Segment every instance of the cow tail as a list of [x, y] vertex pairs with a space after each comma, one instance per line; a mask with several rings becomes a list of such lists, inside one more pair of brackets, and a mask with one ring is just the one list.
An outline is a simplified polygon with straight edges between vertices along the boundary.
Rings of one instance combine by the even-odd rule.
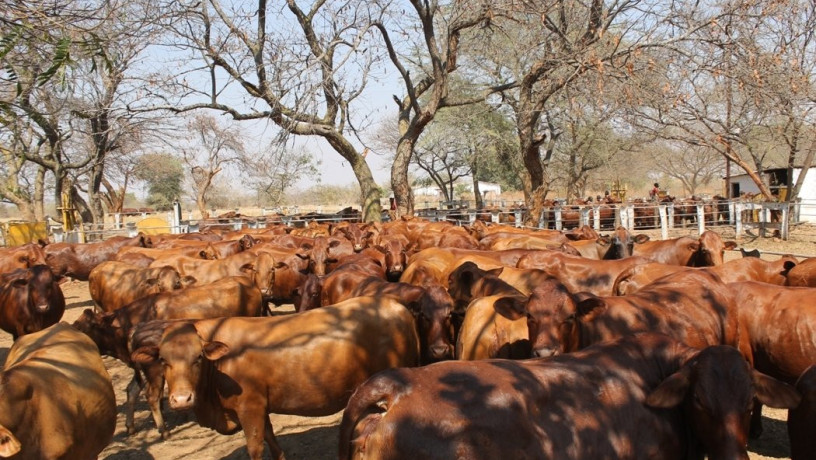
[[383, 415], [387, 412], [399, 395], [405, 391], [405, 385], [400, 378], [398, 369], [392, 369], [375, 375], [358, 387], [350, 398], [343, 415], [340, 427], [339, 446], [339, 460], [351, 460], [354, 451], [352, 443], [362, 443], [364, 448], [365, 439], [375, 427]]

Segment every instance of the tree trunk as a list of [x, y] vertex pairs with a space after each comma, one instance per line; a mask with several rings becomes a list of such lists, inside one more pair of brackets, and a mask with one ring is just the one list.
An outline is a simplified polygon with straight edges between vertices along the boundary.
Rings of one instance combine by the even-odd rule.
[[337, 134], [324, 137], [334, 149], [345, 159], [349, 162], [360, 187], [361, 193], [362, 217], [363, 222], [382, 222], [382, 210], [380, 201], [381, 197], [381, 191], [373, 177], [369, 166], [366, 161], [364, 156], [357, 152], [353, 145], [342, 135]]
[[475, 201], [475, 209], [484, 209], [484, 203], [481, 192], [479, 186], [479, 182], [474, 172], [473, 176], [473, 190]]
[[403, 136], [400, 140], [398, 144], [395, 157], [391, 169], [391, 183], [397, 208], [396, 213], [397, 218], [404, 216], [412, 216], [414, 212], [413, 194], [408, 179], [408, 169], [413, 151], [414, 140]]
[[44, 220], [45, 216], [44, 200], [45, 188], [45, 178], [46, 168], [39, 166], [36, 173], [34, 191], [33, 203], [32, 204], [34, 208], [35, 219], [40, 220]]

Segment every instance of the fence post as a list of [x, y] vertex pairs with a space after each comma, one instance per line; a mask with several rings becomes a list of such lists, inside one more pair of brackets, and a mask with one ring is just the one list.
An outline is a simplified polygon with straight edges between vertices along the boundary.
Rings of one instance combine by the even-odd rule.
[[760, 228], [759, 233], [762, 238], [766, 237], [766, 225], [769, 220], [766, 214], [767, 210], [764, 205], [760, 204], [759, 214], [760, 224]]
[[594, 206], [593, 209], [593, 227], [595, 231], [600, 232], [601, 226], [600, 206]]
[[561, 205], [557, 205], [554, 210], [555, 218], [555, 229], [561, 231], [563, 223], [562, 222], [561, 209]]
[[[474, 210], [469, 210], [468, 213], [468, 220], [470, 225], [471, 225], [475, 222], [476, 218], [476, 211]], [[496, 222], [494, 219], [493, 222]]]
[[743, 209], [743, 204], [740, 202], [734, 203], [735, 232], [735, 239], [739, 239], [743, 231], [742, 213]]
[[515, 210], [514, 213], [515, 223], [515, 227], [520, 228], [521, 228], [523, 223], [522, 220], [523, 214], [521, 210]]
[[698, 234], [701, 235], [705, 230], [705, 221], [704, 204], [696, 204], [697, 209], [698, 229]]
[[538, 225], [539, 229], [544, 229], [548, 228], [549, 216], [549, 208], [545, 208], [540, 211], [542, 212], [541, 213], [539, 219], [539, 223]]
[[675, 215], [674, 203], [670, 203], [667, 207], [667, 212], [668, 226], [669, 230], [674, 228], [674, 213]]
[[728, 205], [729, 207], [729, 225], [734, 225], [736, 220], [735, 217], [736, 212], [735, 207], [735, 202], [731, 201], [730, 201]]
[[623, 223], [625, 220], [625, 205], [622, 204], [616, 208], [615, 213], [615, 218], [614, 227], [616, 228], [624, 225]]
[[790, 203], [784, 203], [781, 210], [782, 216], [781, 214], [780, 235], [783, 240], [788, 240], [789, 225], [788, 221], [790, 212]]
[[631, 231], [635, 230], [635, 216], [634, 207], [633, 205], [629, 205], [626, 210], [627, 218], [627, 229]]
[[667, 211], [667, 206], [662, 204], [658, 206], [658, 211], [661, 233], [661, 239], [664, 240], [668, 239], [668, 234]]
[[115, 213], [114, 216], [114, 228], [117, 230], [121, 229], [121, 225], [122, 223], [121, 218], [121, 214], [119, 213]]
[[580, 223], [579, 227], [586, 226], [590, 225], [589, 224], [589, 215], [590, 209], [589, 207], [585, 207], [580, 209]]

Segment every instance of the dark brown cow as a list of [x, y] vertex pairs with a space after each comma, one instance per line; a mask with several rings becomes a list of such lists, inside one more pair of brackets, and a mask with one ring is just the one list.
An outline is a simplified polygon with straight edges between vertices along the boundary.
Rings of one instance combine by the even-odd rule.
[[514, 311], [520, 304], [509, 304], [500, 312], [511, 319], [526, 318], [534, 356], [547, 356], [554, 353], [575, 351], [596, 343], [639, 332], [661, 332], [698, 348], [719, 344], [735, 346], [750, 360], [751, 352], [747, 337], [739, 327], [738, 310], [732, 293], [717, 276], [707, 272], [688, 270], [666, 276], [629, 296], [598, 297], [588, 293], [573, 295], [563, 289], [558, 289], [546, 297], [547, 301], [540, 304], [531, 305], [537, 297], [531, 296], [525, 309]]
[[696, 268], [687, 266], [669, 265], [654, 262], [634, 266], [621, 272], [615, 281], [613, 289], [613, 295], [626, 295], [636, 292], [659, 278], [679, 271], [696, 269], [709, 271], [719, 276], [724, 283], [743, 281], [756, 281], [770, 284], [785, 285], [790, 270], [796, 266], [797, 260], [791, 256], [785, 256], [774, 261], [767, 261], [751, 257], [735, 259], [717, 266]]
[[518, 260], [517, 268], [533, 268], [542, 270], [549, 275], [558, 279], [565, 285], [570, 292], [588, 292], [600, 296], [610, 296], [614, 293], [613, 288], [616, 280], [621, 273], [634, 267], [646, 264], [650, 261], [642, 257], [633, 256], [620, 259], [598, 260], [572, 256], [558, 252], [525, 255]]
[[371, 296], [378, 298], [385, 296], [393, 298], [409, 309], [414, 314], [421, 346], [421, 363], [424, 364], [452, 358], [454, 349], [453, 343], [454, 333], [451, 316], [453, 312], [453, 300], [447, 290], [439, 285], [432, 285], [421, 287], [405, 283], [395, 282], [389, 282], [377, 276], [370, 276], [357, 283], [349, 293], [348, 298]]
[[732, 241], [723, 242], [722, 238], [716, 232], [706, 231], [697, 239], [686, 237], [657, 241], [651, 241], [640, 245], [635, 248], [635, 255], [642, 256], [657, 262], [671, 265], [694, 266], [713, 266], [722, 264], [724, 260], [724, 250], [736, 248], [736, 243]]
[[117, 309], [147, 295], [181, 289], [191, 284], [191, 279], [181, 277], [176, 269], [169, 267], [144, 268], [136, 267], [122, 262], [112, 261], [107, 261], [100, 264], [90, 272], [88, 284], [91, 297], [102, 311], [109, 312]]
[[93, 342], [86, 336], [65, 323], [59, 323], [39, 332], [28, 335], [15, 342], [9, 352], [0, 380], [0, 456], [18, 459], [94, 459], [112, 440], [116, 423], [116, 401], [111, 379]]
[[713, 460], [748, 459], [746, 449], [749, 411], [754, 397], [779, 407], [794, 407], [800, 400], [794, 388], [752, 370], [736, 350], [719, 345], [700, 351], [661, 335], [646, 334], [598, 345], [574, 354], [545, 359], [519, 361], [493, 360], [470, 362], [449, 361], [414, 369], [391, 369], [375, 375], [357, 389], [348, 402], [340, 427], [340, 459], [485, 459], [647, 459], [682, 460], [707, 456]]
[[39, 331], [56, 323], [61, 319], [65, 309], [65, 300], [57, 279], [47, 265], [36, 265], [27, 269], [18, 269], [9, 273], [0, 274], [0, 329], [12, 334], [14, 340], [23, 335]]
[[807, 258], [799, 263], [796, 267], [792, 268], [788, 274], [787, 284], [790, 286], [811, 287], [816, 287], [816, 258]]
[[44, 247], [47, 263], [57, 277], [67, 276], [78, 280], [87, 281], [91, 270], [100, 263], [109, 260], [113, 260], [120, 249], [127, 247], [145, 247], [144, 234], [133, 237], [115, 236], [103, 241], [94, 243], [55, 243], [49, 244]]
[[138, 392], [136, 388], [145, 386], [138, 371], [144, 371], [149, 375], [145, 389], [155, 421], [162, 437], [166, 438], [169, 434], [161, 418], [158, 405], [159, 397], [150, 397], [161, 391], [162, 383], [158, 388], [152, 385], [155, 381], [155, 370], [142, 369], [131, 361], [128, 341], [136, 325], [153, 320], [194, 319], [230, 316], [259, 316], [263, 310], [264, 305], [260, 291], [247, 277], [237, 276], [222, 279], [206, 285], [194, 286], [186, 289], [165, 292], [144, 297], [110, 313], [96, 314], [91, 309], [86, 309], [73, 325], [78, 329], [88, 335], [99, 347], [100, 352], [119, 359], [136, 371], [128, 387], [128, 406], [126, 427], [130, 433], [134, 433], [133, 420], [133, 413]]
[[813, 429], [816, 424], [816, 365], [811, 365], [799, 378], [796, 383], [796, 388], [802, 397], [800, 404], [789, 411], [787, 425], [791, 451], [791, 460], [811, 460], [816, 450], [816, 436], [814, 436]]
[[34, 243], [29, 243], [17, 247], [9, 248], [0, 248], [0, 274], [9, 272], [21, 268], [30, 268], [35, 265], [46, 264], [46, 255], [41, 245]]
[[[755, 282], [739, 282], [729, 284], [739, 308], [740, 327], [746, 331], [753, 356], [754, 365], [757, 370], [789, 383], [794, 383], [807, 368], [816, 362], [816, 312], [812, 304], [816, 292], [815, 288], [777, 286]], [[752, 436], [758, 436], [761, 432], [761, 417], [757, 410], [752, 425]]]
[[413, 318], [408, 310], [394, 300], [360, 297], [338, 304], [288, 316], [267, 318], [233, 318], [206, 320], [167, 329], [158, 347], [145, 347], [134, 351], [133, 360], [148, 364], [159, 358], [165, 362], [170, 406], [175, 409], [194, 409], [199, 423], [224, 434], [231, 434], [243, 429], [250, 459], [261, 460], [264, 440], [268, 444], [274, 459], [283, 459], [267, 414], [271, 412], [312, 416], [333, 414], [344, 407], [353, 389], [371, 375], [383, 369], [416, 365], [419, 357], [419, 346]]

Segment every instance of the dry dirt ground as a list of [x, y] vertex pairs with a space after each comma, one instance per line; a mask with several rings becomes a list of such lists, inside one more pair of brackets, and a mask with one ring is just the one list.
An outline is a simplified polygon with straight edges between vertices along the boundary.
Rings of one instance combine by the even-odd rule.
[[[126, 434], [124, 423], [125, 388], [132, 375], [132, 371], [117, 360], [105, 356], [104, 361], [112, 377], [119, 407], [119, 415], [113, 441], [101, 454], [100, 459], [121, 460], [191, 460], [239, 460], [248, 458], [242, 433], [225, 436], [197, 425], [192, 414], [172, 412], [168, 409], [163, 410], [172, 434], [169, 440], [161, 441], [144, 399], [137, 407], [136, 418], [137, 434], [130, 436]], [[341, 414], [325, 417], [303, 417], [278, 415], [272, 414], [271, 418], [279, 443], [289, 460], [312, 460], [333, 459], [337, 457], [338, 430]], [[787, 411], [764, 408], [764, 433], [759, 440], [752, 441], [749, 447], [751, 459], [768, 459], [789, 458], [790, 454], [785, 424]], [[751, 240], [750, 236], [739, 242], [748, 249], [758, 248], [764, 251], [816, 256], [816, 244], [808, 238], [785, 242], [768, 238]], [[73, 322], [83, 310], [92, 306], [86, 282], [69, 282], [62, 285], [68, 307], [63, 320]], [[11, 343], [11, 336], [0, 330], [0, 360], [4, 360]], [[737, 257], [740, 253], [728, 253], [727, 258]], [[264, 458], [270, 458], [267, 450]], [[765, 256], [772, 260], [775, 256]]]

